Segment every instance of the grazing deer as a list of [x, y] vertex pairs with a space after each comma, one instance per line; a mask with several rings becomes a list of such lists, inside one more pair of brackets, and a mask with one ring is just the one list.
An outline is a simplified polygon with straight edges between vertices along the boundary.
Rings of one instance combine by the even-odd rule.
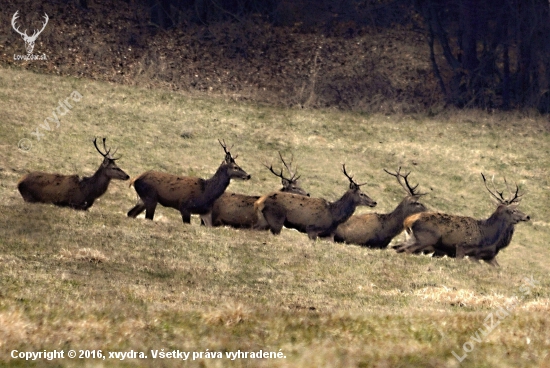
[[[214, 226], [230, 226], [236, 228], [253, 228], [259, 230], [267, 230], [267, 224], [259, 226], [254, 208], [254, 203], [261, 197], [228, 192], [224, 192], [214, 203], [211, 214], [211, 219], [207, 220], [203, 219], [204, 223], [210, 222]], [[264, 165], [276, 176], [280, 178], [283, 186], [279, 191], [282, 192], [294, 193], [299, 195], [310, 196], [307, 192], [301, 188], [298, 182], [299, 177], [296, 176], [296, 172], [291, 170], [292, 160], [288, 165], [284, 159], [279, 151], [279, 157], [290, 174], [289, 178], [284, 177], [282, 168], [279, 174], [271, 166]]]
[[444, 255], [461, 258], [466, 255], [475, 260], [481, 259], [494, 266], [499, 266], [495, 258], [499, 250], [509, 245], [514, 231], [514, 225], [523, 221], [529, 221], [530, 217], [517, 209], [520, 199], [518, 195], [519, 189], [516, 184], [515, 195], [510, 190], [511, 199], [505, 199], [502, 192], [498, 192], [493, 184], [493, 189], [498, 195], [488, 188], [485, 175], [481, 174], [486, 188], [498, 204], [496, 210], [488, 219], [478, 220], [468, 217], [436, 213], [423, 212], [411, 216], [404, 220], [404, 225], [407, 231], [411, 236], [408, 241], [394, 247], [398, 252], [417, 253], [428, 253], [433, 251], [436, 256]]
[[117, 166], [115, 162], [118, 158], [113, 158], [115, 151], [112, 156], [105, 146], [105, 137], [103, 140], [104, 154], [97, 146], [96, 138], [93, 142], [96, 149], [104, 158], [103, 162], [93, 176], [89, 177], [80, 178], [76, 175], [64, 175], [39, 172], [33, 172], [26, 175], [18, 182], [18, 189], [25, 201], [33, 203], [37, 202], [46, 203], [51, 203], [58, 206], [65, 206], [80, 210], [86, 210], [93, 205], [94, 201], [106, 192], [111, 179], [128, 180], [129, 176]]
[[339, 225], [336, 230], [334, 240], [338, 242], [343, 242], [376, 248], [386, 248], [393, 238], [403, 231], [403, 221], [409, 216], [413, 214], [426, 211], [427, 209], [422, 203], [418, 202], [419, 198], [426, 193], [416, 193], [414, 192], [418, 185], [411, 187], [408, 181], [408, 176], [410, 172], [404, 175], [400, 174], [400, 167], [395, 174], [384, 169], [385, 172], [395, 177], [404, 190], [408, 194], [391, 213], [385, 214], [371, 213], [351, 216], [347, 221]]
[[[219, 141], [225, 153], [225, 159], [221, 164], [214, 175], [209, 179], [194, 177], [178, 176], [155, 171], [147, 171], [131, 181], [130, 186], [133, 185], [140, 198], [137, 204], [128, 212], [128, 216], [134, 218], [145, 210], [147, 219], [153, 220], [157, 202], [164, 206], [179, 209], [184, 223], [190, 223], [191, 214], [205, 215], [211, 211], [214, 201], [220, 197], [228, 186], [232, 178], [250, 180], [250, 175], [238, 166], [231, 154], [224, 142]], [[210, 222], [205, 225], [211, 226]]]
[[321, 198], [312, 198], [289, 193], [275, 192], [262, 197], [254, 205], [259, 219], [263, 218], [273, 234], [279, 234], [283, 226], [307, 233], [310, 239], [314, 240], [318, 237], [331, 237], [339, 224], [347, 220], [353, 213], [357, 206], [364, 205], [371, 207], [377, 206], [375, 202], [360, 190], [361, 185], [354, 182], [352, 177], [348, 175], [343, 164], [343, 172], [350, 182], [349, 189], [340, 199], [334, 202], [329, 202]]

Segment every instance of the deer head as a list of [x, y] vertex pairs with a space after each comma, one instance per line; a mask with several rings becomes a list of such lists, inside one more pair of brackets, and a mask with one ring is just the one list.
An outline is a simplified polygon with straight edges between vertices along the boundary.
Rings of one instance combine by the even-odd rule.
[[481, 173], [484, 183], [484, 185], [498, 205], [496, 213], [506, 218], [511, 224], [516, 224], [522, 221], [529, 221], [530, 217], [519, 210], [518, 208], [522, 195], [518, 195], [519, 191], [519, 187], [516, 185], [515, 193], [511, 190], [505, 178], [504, 179], [506, 187], [510, 194], [510, 198], [506, 199], [504, 196], [503, 191], [498, 191], [494, 183], [494, 175], [491, 181], [492, 183], [493, 191], [488, 187], [486, 178], [483, 173]]
[[408, 179], [410, 172], [406, 174], [400, 174], [401, 167], [399, 167], [395, 174], [385, 169], [384, 170], [386, 173], [396, 178], [398, 182], [408, 195], [402, 202], [409, 211], [406, 212], [414, 213], [423, 211], [427, 210], [425, 206], [418, 201], [420, 197], [428, 193], [416, 193], [415, 191], [419, 184], [412, 186], [409, 184]]
[[271, 173], [280, 178], [283, 186], [280, 192], [289, 192], [306, 196], [310, 196], [311, 195], [299, 186], [298, 181], [301, 176], [296, 176], [297, 171], [293, 171], [291, 167], [293, 158], [292, 156], [291, 160], [289, 164], [286, 163], [280, 152], [278, 152], [280, 158], [283, 164], [289, 173], [291, 177], [287, 178], [283, 175], [283, 170], [282, 168], [278, 174], [273, 168], [272, 165], [268, 166], [265, 163], [264, 165]]
[[357, 198], [357, 205], [363, 205], [371, 207], [375, 207], [377, 203], [373, 200], [367, 195], [360, 190], [360, 186], [364, 185], [365, 183], [359, 184], [355, 183], [352, 177], [346, 171], [345, 164], [343, 164], [343, 172], [350, 182], [348, 194], [350, 191], [352, 195]]
[[11, 23], [13, 28], [17, 33], [21, 35], [25, 43], [25, 47], [28, 55], [32, 54], [34, 47], [36, 39], [45, 28], [48, 22], [49, 18], [46, 12], [44, 17], [45, 21], [41, 30], [35, 30], [31, 36], [27, 35], [26, 30], [23, 33], [19, 31], [18, 27], [16, 25], [16, 21], [18, 17], [18, 11], [16, 11], [12, 18], [12, 22]]
[[114, 158], [114, 154], [116, 153], [117, 149], [111, 154], [109, 149], [106, 148], [106, 138], [103, 138], [103, 146], [105, 153], [101, 152], [101, 151], [97, 145], [97, 138], [94, 138], [93, 142], [96, 149], [104, 158], [103, 162], [101, 166], [107, 177], [114, 179], [126, 180], [130, 177], [116, 165], [115, 161], [121, 157]]
[[236, 164], [235, 160], [238, 156], [233, 157], [230, 152], [232, 145], [228, 150], [226, 144], [224, 140], [218, 140], [220, 144], [224, 150], [225, 156], [224, 163], [223, 161], [221, 166], [226, 165], [228, 169], [228, 173], [230, 177], [239, 179], [248, 180], [252, 177], [248, 174], [241, 168]]

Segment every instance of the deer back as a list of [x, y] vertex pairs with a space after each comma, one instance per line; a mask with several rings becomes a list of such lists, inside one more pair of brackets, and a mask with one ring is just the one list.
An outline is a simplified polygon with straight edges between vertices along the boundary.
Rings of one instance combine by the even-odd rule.
[[424, 212], [428, 209], [418, 201], [418, 195], [406, 196], [392, 212], [387, 214], [370, 213], [358, 215], [353, 215], [345, 222], [339, 225], [335, 232], [335, 241], [361, 245], [365, 246], [382, 248], [387, 247], [391, 240], [403, 231], [405, 218], [416, 213]]
[[353, 215], [346, 221], [338, 226], [335, 232], [334, 240], [338, 242], [345, 242], [347, 243], [368, 246], [372, 245], [371, 243], [380, 241], [377, 235], [383, 233], [383, 219], [381, 219], [381, 215], [374, 213], [370, 214]]
[[189, 201], [190, 199], [199, 198], [202, 196], [205, 190], [205, 180], [197, 177], [178, 176], [166, 173], [155, 171], [147, 171], [131, 181], [131, 185], [138, 185], [146, 189], [148, 195], [155, 196], [161, 205], [178, 209], [181, 202]]
[[332, 223], [332, 219], [329, 209], [329, 202], [321, 198], [314, 198], [286, 192], [274, 192], [260, 198], [255, 204], [257, 213], [264, 213], [267, 211], [277, 212], [284, 211], [285, 221], [285, 226], [291, 228], [304, 232], [306, 227], [313, 224], [322, 227], [329, 227]]
[[211, 216], [213, 226], [218, 226], [227, 225], [238, 228], [251, 228], [256, 222], [256, 216], [254, 208], [254, 204], [261, 196], [253, 196], [228, 192], [224, 192], [213, 204]]
[[405, 220], [404, 225], [415, 234], [421, 231], [436, 234], [441, 240], [442, 244], [448, 246], [467, 243], [474, 244], [478, 244], [482, 241], [483, 233], [480, 227], [480, 222], [473, 218], [464, 216], [452, 215], [441, 213], [435, 213], [425, 212], [411, 216]]
[[64, 175], [40, 172], [33, 172], [24, 176], [18, 183], [18, 188], [25, 200], [30, 202], [55, 203], [79, 203], [84, 201], [84, 196], [79, 187], [80, 180], [77, 175]]

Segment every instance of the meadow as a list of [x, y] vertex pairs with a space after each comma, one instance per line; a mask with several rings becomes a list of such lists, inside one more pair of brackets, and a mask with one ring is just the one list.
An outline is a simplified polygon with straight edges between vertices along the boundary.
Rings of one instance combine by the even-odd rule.
[[[2, 66], [0, 74], [0, 313], [0, 366], [112, 366], [181, 367], [183, 359], [153, 358], [151, 351], [210, 352], [194, 360], [191, 354], [184, 367], [550, 367], [549, 221], [550, 125], [547, 118], [530, 113], [435, 109], [425, 114], [362, 114], [333, 110], [287, 109], [237, 102], [226, 96], [188, 94], [124, 86], [90, 80], [44, 75]], [[91, 176], [103, 160], [92, 144], [94, 137], [107, 137], [107, 146], [118, 147], [118, 165], [132, 177], [151, 169], [182, 175], [210, 177], [225, 157], [217, 139], [224, 139], [238, 156], [237, 163], [253, 177], [247, 182], [232, 181], [228, 191], [261, 195], [280, 188], [280, 182], [263, 165], [280, 165], [277, 152], [294, 159], [302, 185], [312, 196], [335, 200], [349, 187], [341, 169], [343, 163], [368, 195], [379, 203], [375, 208], [359, 208], [356, 212], [391, 212], [404, 196], [404, 190], [382, 169], [411, 171], [409, 180], [427, 194], [421, 201], [432, 210], [480, 218], [487, 218], [496, 208], [481, 180], [481, 171], [502, 187], [504, 178], [518, 185], [523, 196], [520, 207], [532, 220], [518, 225], [511, 244], [497, 255], [500, 268], [464, 260], [397, 254], [391, 249], [375, 250], [323, 240], [311, 241], [305, 235], [285, 228], [279, 237], [266, 232], [202, 227], [195, 215], [191, 225], [183, 224], [178, 211], [158, 206], [154, 221], [127, 218], [126, 213], [136, 203], [136, 192], [124, 181], [112, 181], [107, 192], [86, 212], [46, 205], [25, 203], [15, 188], [23, 174], [35, 170]], [[27, 361], [12, 357], [12, 352], [67, 350], [101, 350], [107, 359], [63, 359]], [[75, 90], [83, 97], [55, 124], [43, 122]], [[226, 358], [226, 353], [238, 352], [282, 352], [283, 358]], [[144, 352], [148, 359], [108, 357], [108, 352]], [[512, 303], [516, 306], [506, 314], [502, 308]]]

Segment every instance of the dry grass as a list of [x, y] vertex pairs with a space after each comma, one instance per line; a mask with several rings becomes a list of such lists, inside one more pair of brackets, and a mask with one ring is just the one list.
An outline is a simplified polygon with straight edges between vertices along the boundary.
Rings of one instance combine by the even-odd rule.
[[[459, 353], [488, 315], [517, 296], [524, 277], [531, 276], [540, 283], [492, 333], [479, 343], [460, 365], [475, 367], [545, 367], [549, 365], [550, 326], [547, 318], [549, 311], [548, 244], [550, 142], [548, 121], [540, 117], [516, 114], [489, 114], [478, 111], [444, 112], [432, 117], [420, 115], [360, 115], [333, 111], [285, 110], [65, 78], [52, 77], [3, 68], [0, 77], [0, 115], [5, 117], [0, 129], [0, 227], [0, 365], [25, 365], [9, 357], [11, 350], [98, 349], [105, 351], [149, 351], [154, 349], [221, 352], [282, 351], [287, 358], [274, 360], [202, 359], [188, 362], [188, 366], [217, 366], [314, 367], [322, 366], [395, 367], [458, 367], [452, 351]], [[224, 157], [216, 138], [233, 143], [238, 163], [253, 176], [251, 181], [231, 183], [230, 190], [258, 195], [279, 188], [279, 183], [261, 164], [277, 161], [277, 150], [294, 155], [304, 187], [313, 195], [335, 200], [346, 188], [346, 179], [340, 171], [343, 162], [378, 203], [377, 212], [390, 212], [404, 194], [382, 168], [413, 170], [410, 179], [430, 194], [423, 199], [431, 209], [477, 217], [487, 216], [494, 208], [482, 184], [480, 172], [517, 182], [524, 194], [522, 208], [533, 220], [518, 226], [510, 246], [499, 254], [500, 269], [465, 261], [404, 255], [321, 241], [310, 242], [305, 235], [286, 230], [277, 238], [268, 233], [221, 228], [204, 229], [194, 217], [192, 225], [183, 225], [177, 211], [159, 207], [154, 222], [125, 217], [137, 198], [126, 182], [113, 182], [104, 196], [87, 212], [24, 203], [16, 189], [17, 179], [30, 170], [91, 175], [101, 161], [90, 140], [103, 135], [123, 156], [118, 162], [132, 177], [150, 168], [180, 174], [210, 176]], [[47, 132], [39, 143], [31, 133], [73, 89], [84, 96], [62, 120], [59, 128]], [[88, 360], [89, 365], [181, 366], [181, 360]], [[40, 361], [36, 365], [80, 366], [82, 361], [68, 360]], [[26, 137], [34, 144], [28, 153], [17, 149], [17, 142]]]

